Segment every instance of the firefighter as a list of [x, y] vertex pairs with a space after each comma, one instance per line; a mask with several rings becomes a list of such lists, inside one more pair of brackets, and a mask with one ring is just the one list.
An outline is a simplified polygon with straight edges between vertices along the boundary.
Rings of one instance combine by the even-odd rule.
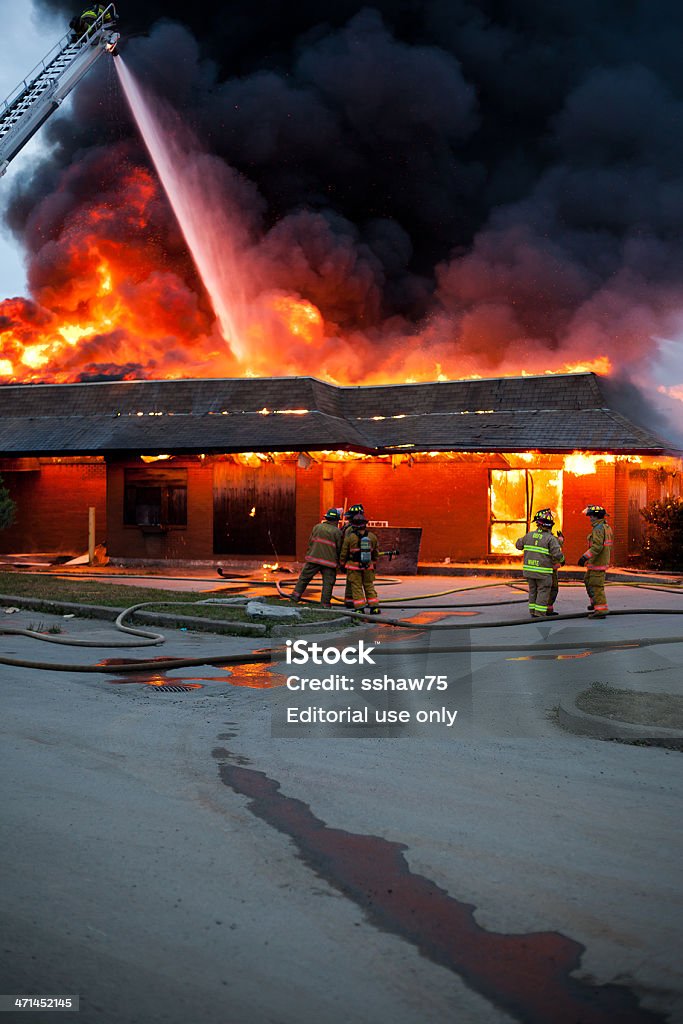
[[117, 17], [116, 11], [114, 6], [110, 4], [93, 4], [83, 10], [81, 14], [72, 18], [69, 24], [75, 35], [78, 38], [90, 29], [95, 23], [106, 11], [106, 15], [104, 19], [104, 24], [108, 27], [114, 23]]
[[577, 561], [580, 566], [587, 566], [584, 581], [590, 603], [588, 604], [589, 618], [601, 619], [606, 617], [608, 609], [605, 591], [605, 580], [606, 572], [611, 562], [613, 539], [613, 531], [605, 521], [607, 513], [604, 507], [597, 505], [590, 505], [582, 511], [590, 519], [591, 531], [588, 537], [588, 548]]
[[[562, 561], [553, 564], [552, 583], [549, 598], [548, 608], [546, 614], [549, 617], [556, 616], [559, 614], [553, 608], [559, 592], [559, 567], [565, 563], [565, 558], [562, 554]], [[537, 516], [544, 516], [546, 521], [550, 523], [551, 533], [555, 523], [554, 513], [550, 508], [539, 510]], [[557, 539], [561, 548], [563, 548], [564, 538], [562, 531], [558, 530], [556, 534]]]
[[314, 526], [310, 536], [304, 564], [290, 599], [296, 603], [300, 600], [306, 588], [316, 574], [320, 572], [322, 577], [321, 606], [327, 609], [331, 608], [331, 599], [337, 571], [342, 541], [342, 535], [339, 529], [340, 514], [338, 509], [332, 508], [326, 512], [322, 521]]
[[528, 583], [529, 595], [529, 611], [532, 618], [546, 617], [552, 607], [551, 598], [553, 583], [554, 566], [564, 564], [564, 557], [559, 540], [552, 532], [554, 518], [547, 508], [536, 513], [532, 520], [538, 525], [534, 530], [528, 532], [516, 541], [516, 547], [524, 552], [523, 574]]
[[340, 564], [347, 567], [347, 580], [350, 585], [353, 607], [357, 612], [369, 606], [371, 614], [380, 614], [379, 601], [374, 583], [376, 563], [379, 555], [378, 540], [375, 534], [367, 530], [367, 519], [360, 515], [355, 515], [345, 533], [340, 556]]
[[[342, 530], [342, 539], [351, 526], [356, 516], [364, 516], [364, 506], [358, 502], [349, 506], [345, 514], [347, 521]], [[347, 575], [346, 582], [344, 600], [344, 606], [351, 609], [354, 607], [350, 581]]]

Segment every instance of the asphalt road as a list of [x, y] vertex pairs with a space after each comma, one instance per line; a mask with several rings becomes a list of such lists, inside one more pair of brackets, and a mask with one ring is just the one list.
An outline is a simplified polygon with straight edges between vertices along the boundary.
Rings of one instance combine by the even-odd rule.
[[[466, 629], [404, 634], [374, 626], [315, 641], [338, 648], [381, 639], [383, 649], [420, 646], [423, 653], [379, 656], [362, 678], [447, 678], [448, 688], [427, 692], [292, 692], [283, 684], [292, 667], [281, 664], [233, 670], [202, 668], [124, 677], [111, 664], [90, 675], [0, 667], [2, 852], [0, 994], [80, 995], [79, 1013], [7, 1013], [1, 1020], [128, 1024], [319, 1024], [553, 1022], [682, 1021], [681, 753], [581, 738], [559, 730], [552, 713], [559, 699], [596, 682], [681, 693], [681, 644], [559, 658], [551, 651], [435, 654], [436, 645], [501, 644], [561, 636], [571, 641], [683, 634], [681, 618], [653, 615], [478, 630], [473, 623], [520, 616], [520, 605], [447, 620]], [[408, 711], [406, 725], [288, 726], [287, 708], [294, 706]], [[3, 637], [2, 650], [11, 656], [87, 664], [124, 656], [121, 651], [56, 647], [22, 637]], [[177, 632], [162, 647], [130, 652], [133, 658], [247, 652], [250, 641]], [[679, 596], [614, 588], [611, 607], [679, 607]], [[63, 628], [92, 640], [112, 636], [110, 625], [72, 620]], [[404, 594], [446, 589], [454, 580], [414, 580]], [[415, 722], [415, 714], [456, 710], [453, 724]], [[586, 602], [579, 590], [563, 593], [563, 610], [579, 610]], [[53, 622], [52, 616], [21, 613], [10, 623]], [[151, 685], [164, 681], [202, 686], [179, 693]], [[480, 592], [479, 599], [510, 598], [503, 589]], [[343, 671], [329, 664], [315, 668], [319, 678]], [[356, 666], [343, 667], [357, 688], [362, 677]]]

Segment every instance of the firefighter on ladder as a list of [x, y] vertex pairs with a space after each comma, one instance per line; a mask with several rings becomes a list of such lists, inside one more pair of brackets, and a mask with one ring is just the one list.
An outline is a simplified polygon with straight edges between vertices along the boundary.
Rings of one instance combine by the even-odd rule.
[[117, 18], [116, 10], [114, 6], [110, 4], [93, 4], [83, 10], [80, 15], [74, 16], [70, 21], [69, 26], [74, 33], [76, 38], [80, 38], [83, 34], [89, 30], [101, 16], [107, 12], [103, 23], [108, 27], [114, 24]]
[[516, 541], [516, 547], [524, 552], [523, 575], [527, 582], [529, 591], [528, 607], [532, 618], [540, 618], [554, 613], [552, 607], [553, 574], [556, 566], [563, 565], [565, 560], [559, 540], [551, 531], [555, 521], [550, 509], [542, 509], [532, 519], [538, 525]]
[[601, 619], [607, 617], [608, 609], [605, 591], [605, 582], [606, 572], [611, 562], [611, 555], [613, 543], [613, 531], [605, 521], [607, 513], [604, 507], [597, 505], [590, 505], [582, 511], [590, 519], [591, 531], [588, 537], [588, 547], [578, 560], [578, 565], [587, 567], [584, 582], [590, 602], [588, 606], [589, 618]]
[[324, 608], [331, 608], [332, 591], [334, 587], [342, 542], [342, 535], [338, 526], [340, 518], [339, 510], [331, 507], [326, 513], [322, 522], [315, 525], [310, 535], [308, 548], [303, 567], [290, 598], [295, 603], [301, 600], [304, 591], [315, 575], [320, 571], [322, 578], [321, 605]]
[[380, 614], [379, 600], [375, 587], [375, 570], [379, 552], [378, 540], [375, 534], [367, 530], [367, 519], [360, 515], [355, 515], [345, 533], [340, 554], [340, 565], [347, 568], [347, 580], [350, 586], [353, 608], [357, 611], [362, 611], [368, 604], [371, 614]]

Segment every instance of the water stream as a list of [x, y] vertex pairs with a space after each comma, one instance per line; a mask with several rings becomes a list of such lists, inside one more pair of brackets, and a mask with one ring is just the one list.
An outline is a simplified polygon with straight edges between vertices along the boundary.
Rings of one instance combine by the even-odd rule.
[[246, 228], [239, 214], [239, 183], [236, 174], [220, 159], [203, 152], [196, 138], [168, 104], [142, 89], [120, 55], [114, 62], [126, 98], [174, 212], [213, 307], [222, 336], [238, 360], [243, 361], [246, 356], [242, 328], [246, 303], [240, 254], [246, 239]]

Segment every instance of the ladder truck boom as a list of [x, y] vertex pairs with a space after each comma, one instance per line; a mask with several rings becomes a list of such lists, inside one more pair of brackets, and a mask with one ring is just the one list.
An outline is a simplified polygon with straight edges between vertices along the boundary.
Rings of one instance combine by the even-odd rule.
[[111, 3], [81, 35], [70, 31], [51, 49], [45, 57], [0, 105], [0, 177], [4, 174], [9, 164], [101, 56], [106, 52], [115, 55], [120, 34], [111, 30], [117, 19], [115, 6]]

